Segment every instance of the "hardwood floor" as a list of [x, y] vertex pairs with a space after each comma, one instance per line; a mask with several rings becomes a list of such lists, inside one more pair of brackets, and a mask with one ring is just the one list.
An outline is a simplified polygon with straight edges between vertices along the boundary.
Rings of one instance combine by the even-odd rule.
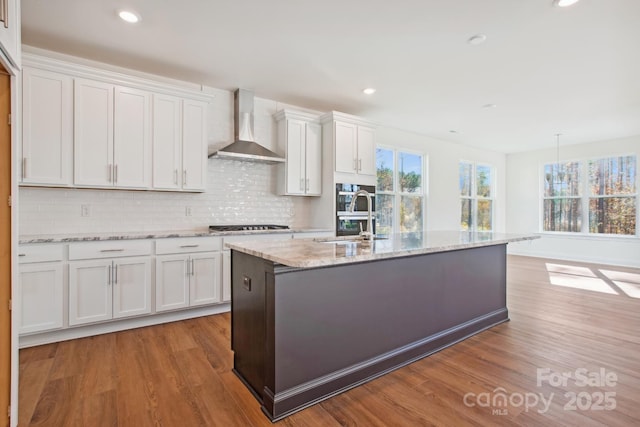
[[[640, 425], [640, 318], [640, 270], [511, 256], [508, 263], [508, 304], [511, 320], [419, 361], [297, 413], [277, 423], [283, 426], [497, 426], [501, 425], [540, 426], [623, 426]], [[20, 350], [19, 426], [267, 426], [271, 424], [261, 412], [258, 403], [231, 371], [230, 330], [229, 314], [212, 316]], [[571, 374], [562, 384], [562, 372]]]

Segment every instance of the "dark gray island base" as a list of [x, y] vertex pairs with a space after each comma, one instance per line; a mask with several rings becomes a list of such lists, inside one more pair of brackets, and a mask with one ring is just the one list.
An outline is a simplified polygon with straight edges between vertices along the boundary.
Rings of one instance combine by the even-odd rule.
[[508, 319], [506, 303], [506, 243], [489, 243], [485, 246], [307, 268], [294, 268], [237, 250], [232, 250], [232, 349], [234, 353], [234, 371], [262, 404], [262, 410], [274, 422], [304, 408], [431, 354]]

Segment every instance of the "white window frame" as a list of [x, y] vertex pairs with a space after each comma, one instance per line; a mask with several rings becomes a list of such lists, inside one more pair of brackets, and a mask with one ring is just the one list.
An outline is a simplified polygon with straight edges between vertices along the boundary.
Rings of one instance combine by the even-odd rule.
[[[389, 195], [394, 197], [393, 212], [393, 216], [391, 228], [391, 234], [400, 233], [400, 205], [402, 196], [422, 196], [421, 208], [422, 214], [422, 232], [426, 231], [426, 211], [428, 191], [427, 192], [428, 175], [427, 171], [428, 159], [427, 154], [423, 152], [382, 145], [376, 145], [376, 149], [381, 149], [388, 150], [393, 152], [393, 185], [394, 191], [383, 191], [377, 189], [377, 157], [376, 160], [376, 199], [379, 194], [384, 195]], [[399, 158], [398, 153], [403, 153], [420, 156], [422, 160], [421, 165], [422, 170], [421, 179], [421, 193], [400, 192], [399, 173]]]
[[[568, 196], [563, 198], [575, 198], [579, 199], [583, 217], [580, 231], [576, 232], [562, 231], [548, 231], [544, 230], [544, 200], [548, 199], [544, 193], [544, 188], [545, 166], [550, 165], [555, 165], [559, 161], [548, 161], [541, 164], [540, 169], [539, 226], [539, 232], [543, 234], [569, 236], [578, 236], [582, 238], [609, 239], [633, 239], [640, 238], [640, 172], [638, 169], [640, 166], [640, 157], [639, 153], [623, 153], [619, 154], [606, 154], [580, 158], [564, 159], [559, 163], [564, 163], [575, 162], [579, 163], [581, 179], [580, 186], [580, 196]], [[597, 233], [593, 233], [589, 231], [589, 219], [590, 209], [589, 202], [591, 198], [598, 198], [598, 196], [592, 196], [590, 192], [589, 183], [588, 165], [590, 161], [594, 161], [616, 157], [626, 157], [628, 156], [635, 156], [636, 160], [636, 191], [635, 195], [622, 196], [624, 195], [606, 197], [635, 197], [636, 201], [636, 214], [635, 235]]]
[[[478, 200], [485, 200], [491, 201], [491, 230], [479, 230], [482, 232], [491, 232], [495, 231], [496, 203], [497, 196], [496, 191], [497, 171], [496, 167], [488, 163], [468, 160], [460, 159], [458, 163], [458, 184], [460, 178], [459, 166], [463, 163], [472, 165], [471, 182], [471, 196], [462, 196], [458, 185], [458, 192], [460, 201], [458, 211], [459, 217], [460, 230], [472, 232], [477, 232]], [[491, 197], [479, 197], [477, 193], [477, 183], [476, 179], [478, 166], [486, 167], [490, 169], [491, 175], [491, 180], [490, 191]], [[471, 200], [472, 212], [470, 220], [472, 223], [468, 230], [462, 229], [462, 200]]]

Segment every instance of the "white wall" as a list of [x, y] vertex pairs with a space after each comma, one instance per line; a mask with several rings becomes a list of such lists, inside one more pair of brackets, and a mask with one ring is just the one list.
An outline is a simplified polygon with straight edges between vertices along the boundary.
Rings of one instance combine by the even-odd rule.
[[426, 230], [460, 230], [459, 164], [461, 160], [473, 161], [491, 165], [495, 168], [496, 190], [494, 211], [494, 232], [505, 232], [505, 154], [481, 150], [458, 144], [434, 139], [426, 136], [393, 128], [379, 127], [376, 136], [377, 144], [411, 151], [424, 153], [427, 157], [428, 177], [427, 189]]
[[[565, 234], [545, 233], [540, 240], [509, 246], [509, 252], [514, 254], [570, 260], [640, 267], [640, 238], [633, 237], [569, 236]], [[508, 201], [506, 209], [507, 225], [507, 233], [535, 233], [541, 231], [541, 175], [543, 164], [556, 162], [557, 150], [551, 149], [513, 154], [507, 156], [506, 196]], [[560, 146], [560, 160], [575, 160], [613, 156], [620, 154], [636, 154], [640, 161], [640, 135], [636, 137], [576, 145]]]

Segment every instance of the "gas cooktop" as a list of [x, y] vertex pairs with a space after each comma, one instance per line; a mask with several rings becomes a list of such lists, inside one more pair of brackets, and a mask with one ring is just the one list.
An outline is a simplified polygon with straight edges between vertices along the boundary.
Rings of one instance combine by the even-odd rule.
[[284, 230], [289, 229], [289, 226], [284, 225], [262, 224], [249, 224], [245, 225], [209, 225], [209, 231], [212, 232], [239, 231], [249, 231], [272, 230]]

